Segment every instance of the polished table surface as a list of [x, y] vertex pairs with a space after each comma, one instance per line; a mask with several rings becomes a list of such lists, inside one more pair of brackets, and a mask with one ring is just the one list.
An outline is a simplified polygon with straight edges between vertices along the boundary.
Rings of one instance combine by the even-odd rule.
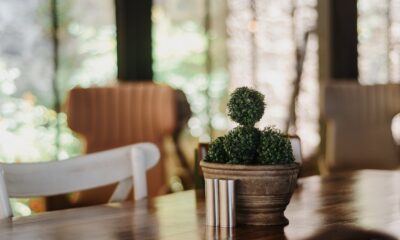
[[[287, 227], [262, 227], [240, 226], [233, 229], [205, 227], [204, 222], [204, 192], [189, 191], [167, 195], [148, 200], [143, 200], [132, 203], [128, 202], [44, 213], [31, 216], [2, 220], [0, 222], [0, 239], [141, 239], [169, 239], [174, 240], [189, 239], [303, 239], [321, 231], [343, 224], [361, 227], [364, 229], [375, 230], [389, 234], [400, 239], [400, 171], [384, 171], [364, 170], [360, 171], [336, 174], [326, 177], [313, 176], [301, 179], [297, 188], [285, 213], [290, 222]], [[324, 236], [318, 239], [326, 239]], [[337, 230], [334, 234], [339, 234]], [[336, 237], [331, 239], [340, 239]]]

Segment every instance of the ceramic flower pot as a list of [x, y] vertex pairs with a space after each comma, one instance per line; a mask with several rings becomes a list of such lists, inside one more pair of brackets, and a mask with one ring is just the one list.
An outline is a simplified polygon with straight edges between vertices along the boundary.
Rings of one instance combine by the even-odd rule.
[[237, 223], [249, 225], [287, 225], [288, 221], [284, 214], [285, 209], [289, 203], [290, 199], [295, 188], [299, 170], [299, 164], [295, 163], [284, 165], [248, 165], [220, 164], [201, 161], [201, 165], [203, 172], [205, 178], [230, 179], [237, 180], [235, 188], [236, 194]]

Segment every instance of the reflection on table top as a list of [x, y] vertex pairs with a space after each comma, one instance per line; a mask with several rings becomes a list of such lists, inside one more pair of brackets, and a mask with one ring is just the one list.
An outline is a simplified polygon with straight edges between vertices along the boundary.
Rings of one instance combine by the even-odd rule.
[[300, 179], [299, 184], [285, 213], [290, 222], [287, 227], [262, 227], [240, 226], [234, 229], [205, 227], [204, 222], [204, 192], [188, 191], [130, 203], [129, 202], [50, 212], [32, 216], [0, 221], [0, 239], [172, 239], [302, 239], [336, 224], [348, 224], [366, 229], [372, 229], [387, 233], [400, 239], [400, 171], [385, 171], [366, 170], [336, 174], [323, 178], [316, 176]]

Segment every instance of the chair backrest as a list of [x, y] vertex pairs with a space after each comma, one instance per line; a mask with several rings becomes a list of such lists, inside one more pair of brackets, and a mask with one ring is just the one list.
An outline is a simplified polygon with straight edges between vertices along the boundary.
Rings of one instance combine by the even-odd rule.
[[[139, 142], [151, 142], [157, 145], [163, 154], [163, 139], [167, 136], [172, 134], [176, 127], [176, 94], [175, 90], [167, 86], [148, 82], [142, 82], [120, 83], [115, 85], [103, 87], [77, 88], [71, 90], [67, 102], [67, 107], [68, 125], [74, 131], [82, 135], [86, 141], [86, 152], [90, 153], [109, 149]], [[157, 195], [164, 186], [166, 182], [166, 175], [163, 157], [160, 162], [156, 167], [149, 171], [148, 177], [149, 187], [149, 196]], [[99, 195], [99, 192], [93, 192], [80, 194], [83, 198], [87, 197], [92, 198], [88, 195]]]
[[296, 162], [300, 164], [304, 163], [303, 162], [302, 157], [301, 145], [301, 141], [299, 137], [297, 136], [290, 136], [290, 140], [294, 157]]
[[335, 170], [368, 168], [377, 169], [388, 169], [395, 168], [399, 166], [398, 152], [392, 135], [391, 128], [392, 120], [395, 115], [400, 112], [400, 85], [394, 84], [362, 86], [356, 83], [335, 83], [328, 85], [325, 89], [325, 116], [327, 120], [326, 159], [325, 165], [329, 171]]
[[84, 190], [106, 185], [113, 183], [119, 183], [109, 201], [112, 202], [125, 200], [130, 192], [133, 185], [135, 199], [140, 199], [147, 196], [147, 188], [146, 171], [156, 165], [160, 156], [158, 149], [154, 144], [148, 143], [141, 143], [118, 148], [101, 152], [89, 154], [61, 161], [54, 161], [38, 163], [28, 163], [0, 164], [2, 172], [2, 177], [0, 177], [0, 218], [11, 216], [11, 211], [9, 206], [8, 197], [15, 197], [19, 198], [41, 196], [50, 196]]
[[110, 86], [101, 87], [79, 88], [72, 89], [69, 93], [67, 104], [67, 108], [68, 124], [71, 129], [81, 134], [85, 137], [87, 143], [86, 150], [89, 153], [126, 145], [138, 142], [148, 141], [156, 143], [160, 142], [165, 135], [173, 132], [176, 122], [176, 113], [175, 90], [165, 85], [161, 85], [150, 82], [133, 82], [131, 83], [122, 83]]

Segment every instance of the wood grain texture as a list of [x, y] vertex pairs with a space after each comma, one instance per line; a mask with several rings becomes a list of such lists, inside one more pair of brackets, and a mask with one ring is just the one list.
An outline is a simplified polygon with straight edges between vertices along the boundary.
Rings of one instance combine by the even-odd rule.
[[[355, 172], [339, 173], [323, 178], [316, 176], [301, 179], [285, 214], [290, 219], [290, 224], [285, 227], [273, 227], [239, 226], [234, 229], [205, 227], [204, 194], [200, 192], [190, 191], [163, 196], [148, 200], [141, 200], [133, 203], [129, 202], [50, 212], [28, 217], [18, 218], [0, 221], [0, 239], [108, 239], [164, 239], [169, 240], [194, 239], [303, 239], [311, 236], [318, 232], [328, 233], [331, 238], [321, 238], [315, 237], [310, 239], [346, 239], [339, 235], [347, 234], [347, 231], [338, 232], [332, 231], [332, 227], [338, 224], [345, 224], [371, 230], [377, 230], [400, 238], [400, 171], [391, 171], [364, 170]], [[350, 239], [366, 239], [364, 238], [346, 238]], [[392, 239], [387, 237], [378, 239]]]

